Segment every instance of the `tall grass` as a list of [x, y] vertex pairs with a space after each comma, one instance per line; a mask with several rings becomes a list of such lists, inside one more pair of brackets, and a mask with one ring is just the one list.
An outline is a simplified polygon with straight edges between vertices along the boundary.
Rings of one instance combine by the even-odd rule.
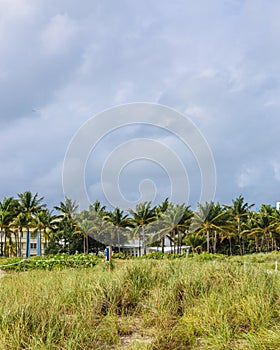
[[0, 336], [0, 349], [173, 349], [280, 349], [280, 275], [257, 268], [253, 265], [244, 266], [238, 262], [220, 261], [152, 260], [130, 260], [120, 262], [112, 269], [101, 263], [92, 269], [72, 269], [49, 271], [32, 271], [9, 274], [0, 279]]

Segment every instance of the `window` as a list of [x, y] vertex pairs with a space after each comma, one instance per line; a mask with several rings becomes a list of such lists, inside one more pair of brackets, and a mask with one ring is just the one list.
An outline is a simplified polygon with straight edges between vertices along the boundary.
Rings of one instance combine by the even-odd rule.
[[30, 243], [30, 248], [32, 249], [36, 249], [37, 247], [37, 243]]

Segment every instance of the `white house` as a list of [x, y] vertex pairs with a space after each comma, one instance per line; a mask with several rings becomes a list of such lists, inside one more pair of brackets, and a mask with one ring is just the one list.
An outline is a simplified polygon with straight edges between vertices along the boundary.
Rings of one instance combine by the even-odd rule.
[[[138, 239], [135, 239], [124, 245], [121, 245], [120, 250], [125, 254], [131, 255], [136, 257], [141, 256], [144, 254], [144, 249]], [[153, 252], [160, 252], [162, 251], [161, 246], [147, 246], [146, 249], [147, 254]], [[165, 243], [164, 252], [167, 253], [171, 253], [173, 248], [172, 246], [171, 248], [170, 240], [166, 236]], [[189, 252], [190, 246], [182, 246], [181, 248], [182, 252], [185, 251]]]

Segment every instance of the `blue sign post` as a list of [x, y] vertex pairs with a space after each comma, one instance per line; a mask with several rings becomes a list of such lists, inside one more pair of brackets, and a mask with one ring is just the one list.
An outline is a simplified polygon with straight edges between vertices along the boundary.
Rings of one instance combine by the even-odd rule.
[[105, 250], [105, 258], [106, 262], [111, 262], [112, 252], [112, 248], [110, 247], [106, 247]]

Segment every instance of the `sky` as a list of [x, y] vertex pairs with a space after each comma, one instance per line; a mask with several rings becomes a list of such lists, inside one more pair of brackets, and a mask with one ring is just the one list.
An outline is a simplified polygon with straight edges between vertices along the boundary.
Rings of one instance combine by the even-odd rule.
[[[84, 0], [79, 2], [72, 0], [0, 0], [0, 199], [30, 190], [44, 197], [49, 206], [55, 205], [67, 195], [62, 182], [64, 161], [74, 136], [93, 118], [103, 112], [123, 104], [144, 103], [163, 105], [188, 118], [204, 137], [213, 156], [216, 172], [216, 189], [213, 199], [226, 204], [241, 194], [249, 203], [274, 205], [280, 198], [279, 116], [280, 112], [280, 2], [276, 0], [176, 0], [172, 1]], [[201, 186], [201, 167], [195, 153], [168, 130], [151, 125], [126, 125], [112, 132], [105, 113], [104, 122], [109, 131], [90, 151], [85, 165], [85, 186], [90, 203], [97, 199], [109, 206], [115, 206], [104, 193], [102, 173], [104, 162], [126, 143], [143, 138], [159, 143], [173, 152], [185, 166], [189, 186], [186, 190], [186, 181], [164, 167], [162, 158], [154, 154], [152, 159], [144, 155], [137, 159], [137, 148], [130, 148], [131, 158], [123, 164], [119, 173], [114, 173], [115, 168], [106, 167], [107, 171], [117, 176], [119, 189], [132, 206], [143, 199], [159, 203], [167, 197], [171, 197], [174, 188], [182, 187], [174, 198], [194, 206], [200, 198]], [[139, 192], [143, 184], [147, 185], [144, 198]]]

